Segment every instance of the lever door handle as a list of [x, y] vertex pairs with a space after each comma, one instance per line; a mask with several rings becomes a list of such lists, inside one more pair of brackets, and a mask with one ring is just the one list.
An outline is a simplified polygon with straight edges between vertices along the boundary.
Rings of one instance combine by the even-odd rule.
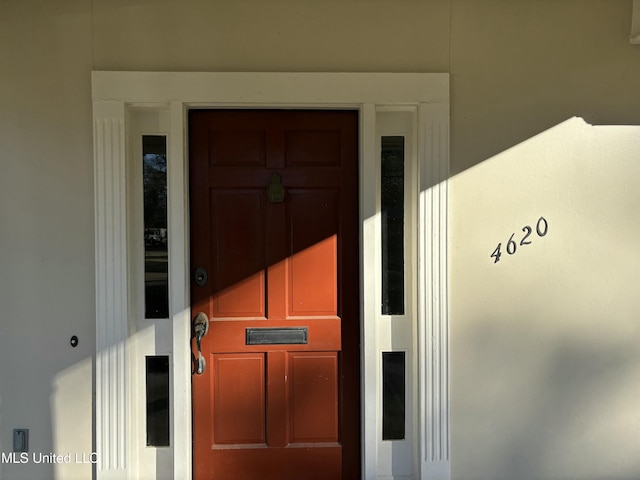
[[199, 375], [203, 374], [206, 368], [206, 361], [202, 354], [201, 345], [202, 338], [207, 334], [209, 327], [209, 320], [207, 316], [204, 312], [199, 312], [193, 320], [193, 330], [197, 348], [197, 355], [195, 369], [195, 373]]

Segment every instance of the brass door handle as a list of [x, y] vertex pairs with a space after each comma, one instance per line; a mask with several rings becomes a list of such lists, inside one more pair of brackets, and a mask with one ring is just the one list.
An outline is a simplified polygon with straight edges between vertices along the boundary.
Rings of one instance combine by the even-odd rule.
[[193, 320], [193, 328], [197, 349], [197, 356], [196, 360], [195, 373], [199, 375], [203, 374], [206, 368], [206, 361], [202, 354], [201, 347], [202, 338], [207, 334], [209, 327], [209, 320], [207, 316], [204, 312], [199, 312]]

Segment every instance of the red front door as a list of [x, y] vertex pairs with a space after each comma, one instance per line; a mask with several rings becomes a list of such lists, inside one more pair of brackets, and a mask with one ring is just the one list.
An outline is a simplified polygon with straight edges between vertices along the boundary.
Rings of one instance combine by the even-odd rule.
[[189, 117], [192, 302], [192, 316], [204, 311], [211, 323], [201, 345], [206, 367], [202, 374], [193, 374], [194, 479], [225, 480], [306, 480], [359, 479], [360, 456], [359, 431], [359, 313], [357, 177], [358, 116], [352, 111], [191, 110]]

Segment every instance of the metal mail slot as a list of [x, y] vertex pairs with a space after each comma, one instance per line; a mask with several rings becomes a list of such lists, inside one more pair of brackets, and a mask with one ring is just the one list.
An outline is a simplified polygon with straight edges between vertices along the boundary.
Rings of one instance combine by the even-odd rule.
[[284, 327], [282, 328], [246, 328], [246, 345], [268, 345], [291, 344], [308, 344], [308, 327]]

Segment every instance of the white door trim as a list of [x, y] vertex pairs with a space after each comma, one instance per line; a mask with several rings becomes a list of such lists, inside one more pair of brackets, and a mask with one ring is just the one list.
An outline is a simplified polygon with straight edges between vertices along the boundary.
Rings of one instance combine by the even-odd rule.
[[135, 337], [138, 322], [128, 286], [128, 262], [134, 261], [128, 247], [127, 167], [127, 139], [131, 110], [163, 111], [168, 117], [168, 159], [170, 287], [171, 318], [156, 330], [156, 343], [171, 344], [171, 432], [172, 478], [191, 478], [191, 403], [188, 211], [186, 121], [186, 109], [199, 107], [258, 108], [352, 108], [360, 111], [360, 187], [362, 388], [362, 478], [393, 478], [393, 472], [382, 475], [379, 465], [393, 464], [393, 449], [381, 449], [379, 437], [380, 387], [380, 354], [384, 330], [379, 329], [379, 298], [375, 291], [379, 250], [376, 219], [379, 214], [378, 191], [379, 183], [376, 120], [378, 111], [394, 107], [413, 109], [416, 113], [418, 186], [417, 210], [417, 333], [414, 383], [415, 399], [409, 399], [421, 426], [415, 432], [414, 474], [407, 478], [449, 479], [449, 396], [447, 230], [447, 185], [449, 158], [449, 74], [339, 73], [175, 73], [153, 72], [92, 72], [94, 132], [96, 271], [96, 448], [99, 460], [96, 472], [99, 479], [139, 478], [140, 452], [146, 448], [135, 425], [145, 402], [131, 393], [143, 378], [133, 366], [139, 363]]

